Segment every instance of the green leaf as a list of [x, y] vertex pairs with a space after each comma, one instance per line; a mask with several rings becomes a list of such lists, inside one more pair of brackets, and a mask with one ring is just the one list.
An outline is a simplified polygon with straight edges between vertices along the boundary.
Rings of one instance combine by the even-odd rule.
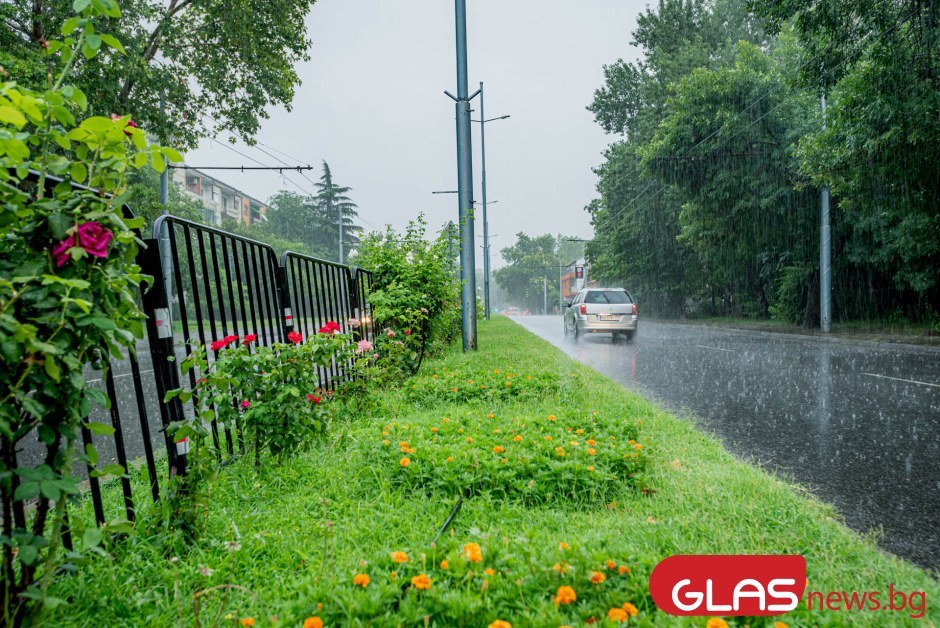
[[17, 555], [18, 559], [25, 565], [31, 565], [35, 563], [38, 557], [38, 551], [36, 547], [32, 545], [24, 545], [19, 547]]
[[51, 500], [56, 501], [60, 499], [61, 493], [60, 489], [52, 482], [40, 482], [40, 490], [43, 496]]
[[91, 466], [96, 466], [99, 460], [99, 455], [94, 445], [89, 443], [85, 447], [85, 451], [88, 462]]
[[166, 169], [166, 165], [164, 157], [160, 152], [156, 150], [151, 150], [151, 158], [153, 167], [158, 173], [162, 173]]
[[64, 22], [61, 29], [62, 36], [69, 36], [73, 32], [81, 25], [82, 19], [78, 17], [71, 17]]
[[101, 543], [103, 536], [100, 530], [96, 527], [92, 527], [85, 530], [82, 536], [82, 541], [83, 547], [87, 549], [93, 547], [97, 546]]
[[21, 482], [17, 487], [14, 493], [14, 501], [23, 501], [39, 495], [40, 490], [40, 486], [39, 482]]
[[19, 131], [26, 125], [26, 118], [19, 110], [9, 106], [0, 106], [0, 122], [15, 126]]
[[[99, 435], [113, 435], [115, 430], [113, 426], [98, 422], [91, 421], [86, 423], [86, 427], [94, 434]], [[88, 389], [92, 391], [97, 389]]]
[[100, 470], [105, 474], [109, 475], [120, 476], [125, 475], [125, 470], [123, 466], [119, 464], [113, 463], [105, 466]]
[[74, 13], [80, 13], [90, 6], [92, 0], [74, 0], [72, 7]]
[[59, 382], [61, 377], [61, 370], [57, 363], [51, 355], [47, 355], [44, 362], [45, 373], [55, 382]]
[[110, 35], [103, 34], [99, 37], [101, 37], [102, 42], [106, 44], [110, 47], [116, 50], [122, 54], [126, 54], [124, 47], [118, 39]]
[[[85, 391], [85, 396], [99, 406], [106, 409], [110, 409], [110, 400], [107, 395], [103, 390], [96, 388], [87, 388]], [[93, 429], [90, 426], [89, 429]]]
[[71, 178], [75, 181], [80, 183], [85, 181], [88, 174], [87, 167], [81, 161], [73, 161], [70, 166], [69, 170]]

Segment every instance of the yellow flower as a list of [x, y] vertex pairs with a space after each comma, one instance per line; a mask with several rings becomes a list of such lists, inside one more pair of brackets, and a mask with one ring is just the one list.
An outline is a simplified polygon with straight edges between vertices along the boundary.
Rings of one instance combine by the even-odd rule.
[[552, 436], [548, 435], [544, 436], [544, 439], [548, 441], [552, 441], [553, 440]]
[[384, 440], [382, 442], [383, 446], [388, 446], [390, 443], [391, 442], [386, 439], [382, 439]]
[[559, 446], [555, 448], [555, 451], [558, 456], [563, 457], [565, 456], [565, 452], [563, 448]]
[[593, 447], [594, 446], [596, 445], [596, 441], [593, 439], [589, 439], [586, 441], [588, 445]]
[[305, 619], [303, 624], [303, 628], [323, 628], [323, 621], [319, 617], [315, 616], [313, 617], [309, 617]]
[[484, 570], [485, 575], [490, 576], [494, 576], [496, 572], [495, 571], [495, 570], [491, 568], [488, 568]]
[[577, 598], [574, 589], [568, 586], [560, 586], [557, 591], [554, 601], [556, 605], [561, 604], [569, 604], [575, 602]]
[[455, 393], [458, 392], [458, 388], [457, 387], [453, 387], [451, 391]]
[[556, 419], [555, 415], [549, 415], [548, 418], [549, 421], [555, 421]]
[[580, 444], [576, 441], [571, 441], [571, 445], [574, 447], [580, 446], [578, 445]]
[[494, 418], [495, 415], [493, 413], [489, 413], [488, 415], [487, 413], [487, 418], [490, 419]]
[[435, 426], [430, 428], [432, 433], [437, 433], [439, 430], [440, 429]]
[[390, 557], [393, 562], [398, 563], [404, 563], [409, 561], [408, 557], [406, 553], [401, 551], [397, 551], [390, 553]]
[[402, 451], [407, 451], [410, 447], [409, 443], [405, 441], [400, 441], [399, 445]]
[[449, 568], [449, 562], [446, 560], [442, 560], [440, 564], [440, 568], [445, 570]]
[[472, 437], [467, 437], [466, 440], [467, 443], [471, 443], [473, 441]]
[[557, 563], [551, 568], [560, 575], [566, 573], [570, 566], [567, 562], [563, 563]]
[[606, 567], [609, 569], [615, 569], [617, 565], [614, 561], [610, 560], [606, 562]]
[[643, 445], [639, 443], [634, 444], [634, 450], [639, 450], [643, 448]]
[[626, 613], [632, 617], [638, 616], [638, 609], [632, 603], [626, 602], [621, 607]]
[[425, 574], [419, 574], [411, 579], [411, 582], [414, 587], [419, 590], [425, 590], [429, 589], [431, 585], [431, 581], [429, 577]]
[[559, 549], [563, 551], [566, 550], [570, 549], [570, 545], [568, 543], [564, 542], [560, 542], [559, 545]]
[[451, 462], [453, 461], [453, 457], [451, 457], [449, 456], [446, 460], [447, 462]]
[[618, 567], [618, 574], [622, 575], [627, 574], [630, 572], [629, 568], [623, 565], [622, 565]]
[[400, 460], [400, 466], [405, 467], [407, 467], [411, 462], [410, 458], [404, 457]]
[[392, 571], [390, 575], [390, 579], [393, 581], [396, 581], [398, 576], [397, 571]]
[[590, 466], [588, 466], [587, 469], [588, 471], [593, 473], [595, 471], [595, 467], [592, 465]]
[[449, 422], [449, 418], [445, 417], [443, 418], [442, 419], [442, 423], [446, 423]]
[[706, 628], [728, 628], [728, 624], [725, 620], [718, 618], [710, 618], [706, 624]]
[[366, 574], [356, 574], [353, 579], [354, 586], [359, 586], [363, 588], [366, 588], [370, 582], [370, 577]]
[[590, 447], [586, 450], [588, 455], [592, 455], [592, 456], [596, 454], [596, 450], [594, 448], [590, 448]]
[[495, 620], [489, 624], [488, 628], [512, 628], [512, 624], [506, 621], [502, 620]]
[[519, 442], [524, 438], [520, 435], [517, 435], [513, 437], [514, 442]]
[[470, 542], [464, 545], [463, 550], [464, 554], [470, 562], [476, 563], [481, 562], [482, 558], [481, 548], [478, 544]]
[[502, 453], [506, 450], [501, 446], [496, 446], [494, 447], [493, 448], [493, 452], [496, 453]]
[[255, 624], [255, 620], [251, 617], [246, 617], [248, 618], [244, 618], [240, 619], [240, 623], [242, 627], [248, 628], [253, 627]]
[[613, 622], [618, 623], [622, 623], [628, 620], [628, 613], [621, 608], [611, 608], [608, 612], [608, 619]]
[[789, 628], [789, 626], [786, 622], [776, 621], [774, 624], [774, 628]]
[[576, 434], [581, 435], [585, 432], [584, 431], [583, 429], [577, 429], [575, 432]]
[[593, 571], [590, 577], [590, 581], [594, 584], [598, 584], [602, 583], [606, 580], [606, 576], [601, 572], [597, 571]]

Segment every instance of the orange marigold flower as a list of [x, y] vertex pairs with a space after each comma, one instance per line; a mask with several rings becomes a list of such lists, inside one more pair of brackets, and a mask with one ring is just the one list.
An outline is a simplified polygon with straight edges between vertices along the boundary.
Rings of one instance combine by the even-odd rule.
[[493, 448], [493, 452], [496, 453], [502, 453], [506, 450], [501, 446], [496, 446], [494, 447]]
[[396, 551], [390, 553], [390, 557], [393, 562], [398, 563], [404, 563], [410, 561], [406, 553], [402, 551]]
[[255, 626], [255, 622], [254, 618], [250, 617], [248, 617], [240, 619], [240, 625], [247, 628]]
[[596, 441], [593, 439], [589, 439], [586, 441], [588, 445], [593, 447], [594, 446], [596, 445]]
[[440, 564], [440, 568], [445, 570], [449, 568], [449, 562], [446, 560], [442, 560]]
[[464, 545], [463, 550], [464, 554], [470, 562], [478, 563], [482, 561], [482, 553], [479, 545], [471, 542]]
[[472, 437], [467, 437], [466, 440], [467, 443], [471, 443], [473, 441]]
[[435, 426], [430, 428], [432, 433], [437, 433], [439, 430], [440, 429]]
[[548, 435], [544, 436], [544, 439], [548, 441], [552, 441], [553, 440], [552, 436]]
[[450, 456], [445, 460], [448, 462], [453, 462], [453, 460], [454, 460], [452, 456]]
[[492, 413], [488, 413], [487, 416], [488, 419], [490, 419], [494, 418], [495, 415]]
[[456, 387], [452, 388], [452, 392], [456, 393], [457, 391], [458, 393], [458, 389], [459, 388]]
[[449, 422], [449, 418], [445, 417], [443, 418], [442, 419], [442, 423], [446, 423]]
[[575, 602], [577, 598], [574, 589], [569, 586], [560, 586], [557, 591], [554, 601], [556, 605], [561, 604], [569, 604]]
[[570, 566], [567, 562], [563, 563], [557, 563], [551, 568], [555, 571], [560, 574], [566, 573]]
[[411, 462], [410, 458], [404, 457], [400, 460], [400, 466], [405, 467], [407, 467]]
[[639, 450], [643, 448], [643, 445], [639, 443], [634, 444], [634, 450]]
[[512, 628], [512, 624], [506, 621], [502, 620], [495, 620], [489, 624], [488, 628]]
[[586, 451], [588, 455], [596, 455], [596, 450], [593, 448], [588, 447]]
[[520, 435], [517, 435], [513, 437], [514, 442], [519, 442], [524, 438]]
[[718, 618], [713, 617], [708, 620], [706, 624], [706, 628], [728, 628], [728, 624], [725, 620]]
[[555, 448], [555, 451], [558, 456], [563, 457], [565, 456], [565, 452], [563, 448], [559, 446]]
[[410, 446], [408, 442], [406, 441], [403, 441], [399, 442], [399, 445], [402, 450], [407, 450]]
[[486, 568], [484, 571], [485, 575], [490, 576], [494, 576], [496, 572], [495, 571], [494, 569], [490, 568]]
[[588, 471], [593, 473], [595, 471], [595, 467], [592, 465], [590, 466], [588, 466], [587, 469]]
[[615, 569], [617, 565], [614, 561], [610, 560], [606, 562], [606, 567], [609, 569]]
[[393, 581], [397, 580], [398, 575], [397, 572], [398, 571], [392, 571], [390, 575], [390, 579]]
[[555, 415], [549, 415], [548, 418], [549, 421], [555, 421], [556, 419]]
[[313, 616], [305, 619], [303, 623], [303, 628], [323, 628], [323, 621], [317, 616]]
[[568, 543], [564, 542], [560, 542], [559, 545], [559, 549], [563, 551], [566, 550], [570, 549], [570, 545]]
[[629, 568], [623, 565], [622, 565], [618, 567], [618, 574], [622, 575], [627, 574], [631, 571], [630, 570]]
[[627, 621], [629, 616], [626, 611], [621, 608], [611, 608], [608, 612], [608, 618], [611, 622], [622, 623]]
[[601, 572], [597, 571], [593, 571], [590, 577], [590, 581], [594, 584], [598, 584], [602, 583], [606, 580], [606, 576]]
[[780, 621], [776, 621], [774, 624], [774, 628], [789, 628], [789, 626], [787, 623]]
[[354, 586], [359, 586], [363, 588], [366, 588], [370, 582], [370, 577], [366, 574], [356, 574], [353, 579]]
[[584, 430], [580, 428], [575, 431], [576, 434], [581, 435], [584, 433]]
[[638, 615], [638, 609], [632, 603], [626, 602], [621, 607], [629, 616], [634, 617]]
[[426, 590], [430, 588], [431, 584], [431, 579], [425, 574], [419, 574], [411, 579], [411, 582], [414, 587], [419, 590]]

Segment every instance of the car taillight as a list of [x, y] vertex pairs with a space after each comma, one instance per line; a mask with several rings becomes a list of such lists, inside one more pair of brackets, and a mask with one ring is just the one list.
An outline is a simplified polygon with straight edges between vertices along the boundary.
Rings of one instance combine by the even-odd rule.
[[632, 315], [637, 315], [637, 305], [634, 303], [632, 306]]
[[586, 309], [586, 304], [582, 303], [580, 306], [580, 314], [585, 315], [587, 314]]

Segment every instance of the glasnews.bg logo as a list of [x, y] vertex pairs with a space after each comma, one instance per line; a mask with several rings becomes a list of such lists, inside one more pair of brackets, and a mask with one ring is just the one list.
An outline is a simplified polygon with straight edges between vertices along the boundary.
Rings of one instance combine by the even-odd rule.
[[806, 583], [806, 561], [802, 556], [780, 555], [679, 555], [666, 558], [653, 569], [649, 584], [651, 595], [657, 607], [668, 614], [684, 616], [770, 616], [783, 614], [796, 608], [803, 594]]

